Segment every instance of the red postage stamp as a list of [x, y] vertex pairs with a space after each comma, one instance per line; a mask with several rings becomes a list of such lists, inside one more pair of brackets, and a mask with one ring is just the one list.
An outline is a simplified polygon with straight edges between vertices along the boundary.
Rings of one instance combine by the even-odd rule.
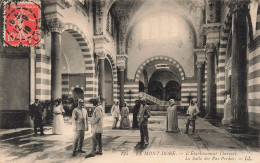
[[4, 13], [5, 11], [4, 18], [4, 46], [28, 46], [39, 46], [41, 37], [40, 36], [40, 23], [41, 15], [40, 2], [32, 2], [28, 1], [24, 2], [22, 1], [18, 1], [20, 2], [8, 2], [4, 3]]

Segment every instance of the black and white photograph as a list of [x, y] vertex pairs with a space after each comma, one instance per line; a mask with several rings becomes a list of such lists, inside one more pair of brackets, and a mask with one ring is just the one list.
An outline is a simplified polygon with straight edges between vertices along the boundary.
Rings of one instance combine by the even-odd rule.
[[260, 0], [0, 0], [0, 148], [0, 163], [68, 163], [72, 162], [81, 163], [171, 163], [175, 162], [204, 163], [220, 162], [227, 163], [260, 163], [260, 15]]

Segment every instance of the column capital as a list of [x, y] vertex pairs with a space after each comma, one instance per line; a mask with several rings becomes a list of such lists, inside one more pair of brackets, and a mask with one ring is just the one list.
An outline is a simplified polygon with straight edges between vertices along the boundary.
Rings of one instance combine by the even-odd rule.
[[107, 54], [103, 51], [99, 51], [101, 52], [97, 52], [95, 53], [99, 60], [100, 59], [105, 59], [106, 55]]
[[229, 7], [233, 14], [234, 13], [238, 11], [244, 11], [249, 10], [249, 8], [248, 4], [251, 3], [251, 0], [232, 0], [228, 2], [227, 3]]
[[128, 55], [122, 54], [117, 54], [116, 58], [118, 59], [116, 60], [125, 60], [125, 62], [128, 57]]
[[129, 57], [126, 55], [118, 55], [116, 56], [117, 62], [117, 67], [121, 70], [119, 71], [124, 71], [124, 70], [126, 66], [126, 59]]
[[203, 49], [194, 49], [194, 55], [195, 55], [197, 59], [196, 62], [205, 62], [206, 58], [206, 48], [201, 48]]
[[207, 43], [206, 46], [206, 53], [208, 54], [215, 53], [216, 52], [217, 44], [215, 43]]
[[200, 62], [202, 61], [198, 62], [197, 60], [196, 64], [197, 68], [202, 68], [202, 67], [204, 63], [205, 62]]
[[125, 66], [118, 66], [119, 70], [120, 71], [124, 71], [125, 70]]
[[106, 43], [111, 41], [111, 40], [108, 35], [95, 35], [97, 36], [93, 36], [94, 42], [97, 43]]
[[53, 19], [48, 19], [47, 21], [47, 25], [50, 31], [53, 32], [62, 33], [63, 29], [64, 29], [64, 25], [62, 21], [57, 18], [51, 18]]

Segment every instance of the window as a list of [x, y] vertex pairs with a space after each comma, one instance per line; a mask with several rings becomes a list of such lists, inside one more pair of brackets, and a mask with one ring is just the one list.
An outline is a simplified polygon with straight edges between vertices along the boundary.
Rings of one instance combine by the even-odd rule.
[[159, 14], [155, 15], [157, 16], [149, 17], [143, 21], [142, 26], [142, 38], [145, 39], [155, 39], [159, 38], [161, 39], [165, 39], [178, 36], [178, 22], [175, 16], [167, 13], [163, 13]]
[[108, 12], [107, 19], [106, 29], [108, 33], [112, 34], [110, 35], [114, 34], [112, 33], [113, 29], [112, 30], [113, 24], [113, 20], [110, 12]]

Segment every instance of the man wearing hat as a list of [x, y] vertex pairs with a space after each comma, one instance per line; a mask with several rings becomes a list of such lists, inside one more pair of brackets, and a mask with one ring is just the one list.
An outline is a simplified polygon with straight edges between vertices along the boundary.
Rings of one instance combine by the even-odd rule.
[[29, 111], [30, 109], [31, 118], [34, 122], [34, 132], [36, 137], [37, 135], [37, 129], [39, 126], [40, 130], [41, 134], [40, 134], [41, 136], [44, 135], [43, 130], [43, 125], [42, 121], [43, 113], [44, 110], [41, 104], [40, 105], [40, 101], [39, 99], [35, 99], [35, 101], [31, 106], [30, 104]]
[[[75, 133], [74, 143], [73, 152], [72, 156], [76, 156], [76, 152], [78, 151], [80, 153], [86, 153], [86, 152], [82, 150], [83, 141], [84, 139], [85, 131], [88, 131], [88, 115], [87, 111], [84, 107], [84, 101], [81, 99], [79, 99], [78, 102], [78, 107], [75, 108], [72, 113], [72, 121], [73, 129]], [[77, 151], [77, 149], [79, 143], [79, 147]]]
[[196, 104], [196, 100], [194, 98], [192, 101], [191, 99], [191, 104], [188, 108], [186, 113], [189, 115], [187, 119], [186, 126], [186, 131], [184, 133], [188, 134], [189, 126], [191, 123], [192, 125], [192, 131], [191, 135], [194, 135], [195, 133], [195, 121], [197, 117], [197, 116], [200, 112]]
[[117, 127], [117, 123], [119, 119], [120, 113], [119, 105], [119, 101], [117, 100], [115, 100], [113, 105], [111, 109], [111, 113], [113, 117], [113, 122], [112, 129], [116, 129]]
[[[94, 157], [96, 155], [102, 155], [102, 142], [103, 124], [103, 108], [101, 104], [101, 100], [98, 98], [93, 101], [93, 105], [95, 106], [95, 109], [94, 109], [91, 121], [92, 133], [92, 152], [85, 156], [85, 158]], [[97, 151], [97, 147], [98, 145], [98, 149]]]
[[146, 100], [147, 99], [143, 98], [139, 101], [141, 102], [141, 106], [138, 114], [138, 121], [140, 130], [141, 140], [139, 143], [140, 144], [144, 147], [148, 146], [149, 144], [148, 126], [148, 119], [150, 118], [151, 114], [149, 108], [149, 107], [146, 102]]

